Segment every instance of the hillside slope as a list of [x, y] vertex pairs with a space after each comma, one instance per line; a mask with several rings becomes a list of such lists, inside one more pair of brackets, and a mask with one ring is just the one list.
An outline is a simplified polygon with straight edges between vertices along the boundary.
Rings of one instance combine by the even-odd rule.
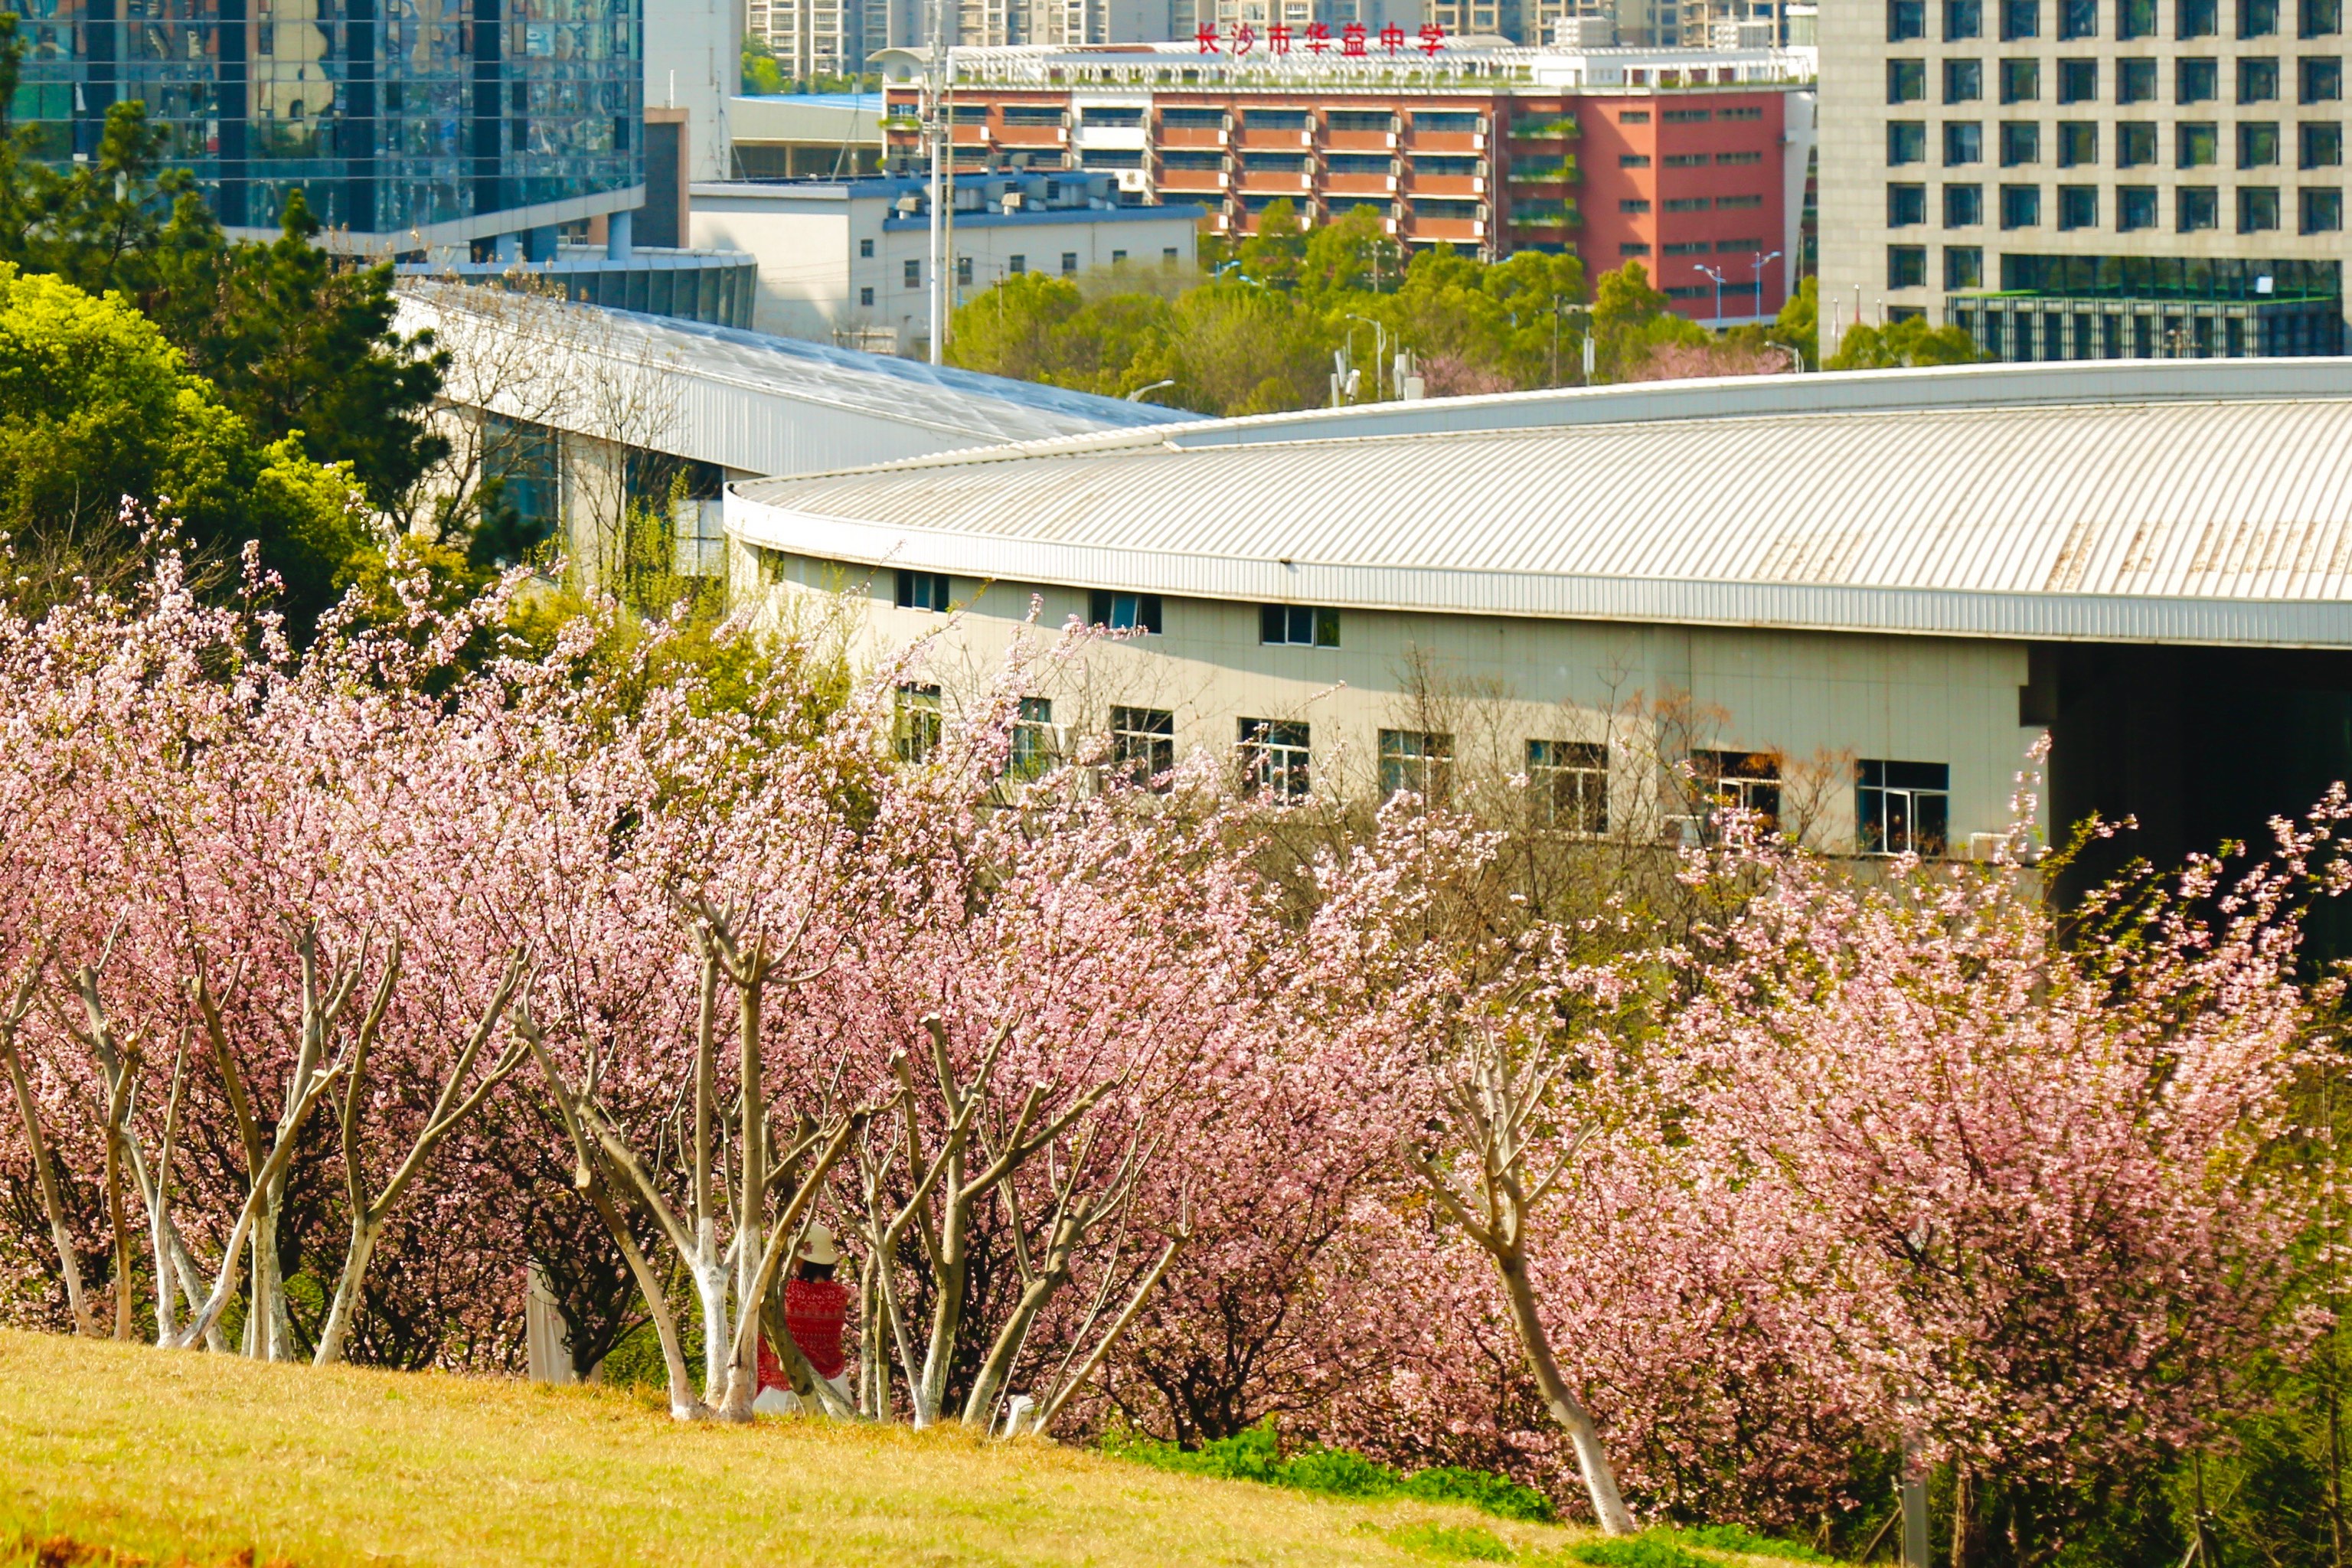
[[919, 1434], [807, 1421], [763, 1422], [755, 1429], [681, 1426], [625, 1392], [536, 1387], [516, 1382], [289, 1366], [0, 1331], [0, 1564], [32, 1560], [35, 1543], [63, 1537], [84, 1546], [206, 1564], [238, 1559], [300, 1564], [1302, 1564], [1430, 1563], [1432, 1554], [1544, 1561], [1580, 1534], [1412, 1502], [1355, 1504], [1310, 1499], [1260, 1486], [1176, 1476], [1036, 1441], [989, 1445], [950, 1431]]

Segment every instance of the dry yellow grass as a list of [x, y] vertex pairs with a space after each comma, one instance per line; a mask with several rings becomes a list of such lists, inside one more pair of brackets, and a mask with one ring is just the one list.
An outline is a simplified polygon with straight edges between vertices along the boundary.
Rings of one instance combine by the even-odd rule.
[[754, 1429], [679, 1426], [626, 1393], [547, 1389], [507, 1381], [287, 1366], [0, 1331], [0, 1564], [33, 1560], [32, 1543], [57, 1537], [166, 1562], [283, 1561], [309, 1568], [335, 1564], [1284, 1564], [1429, 1563], [1431, 1555], [1404, 1544], [1423, 1523], [1487, 1531], [1528, 1563], [1550, 1557], [1581, 1532], [1500, 1521], [1468, 1510], [1407, 1502], [1352, 1503], [1306, 1498], [1263, 1487], [1177, 1476], [1040, 1442], [989, 1445], [950, 1431], [921, 1434], [803, 1421], [764, 1422]]

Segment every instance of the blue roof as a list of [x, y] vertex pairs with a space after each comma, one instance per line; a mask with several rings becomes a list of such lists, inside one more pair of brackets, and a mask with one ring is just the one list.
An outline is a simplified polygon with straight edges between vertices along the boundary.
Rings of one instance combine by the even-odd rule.
[[743, 94], [738, 95], [756, 101], [797, 103], [821, 107], [857, 110], [868, 107], [881, 108], [884, 98], [884, 92], [878, 89], [871, 92], [853, 92], [765, 94]]

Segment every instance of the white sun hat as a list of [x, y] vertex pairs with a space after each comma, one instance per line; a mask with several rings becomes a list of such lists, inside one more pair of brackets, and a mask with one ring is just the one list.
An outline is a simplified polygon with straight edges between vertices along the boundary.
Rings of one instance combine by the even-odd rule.
[[820, 1221], [811, 1225], [800, 1253], [803, 1260], [820, 1265], [836, 1264], [840, 1256], [832, 1231]]

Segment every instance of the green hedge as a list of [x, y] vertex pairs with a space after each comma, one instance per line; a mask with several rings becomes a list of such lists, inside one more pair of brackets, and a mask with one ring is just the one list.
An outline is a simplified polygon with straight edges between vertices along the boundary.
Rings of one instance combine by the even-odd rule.
[[1409, 1476], [1351, 1451], [1314, 1446], [1285, 1458], [1270, 1421], [1231, 1437], [1213, 1441], [1193, 1451], [1135, 1434], [1117, 1434], [1104, 1440], [1106, 1452], [1166, 1470], [1274, 1485], [1324, 1495], [1360, 1498], [1403, 1497], [1423, 1500], [1465, 1503], [1498, 1517], [1537, 1522], [1553, 1522], [1557, 1511], [1545, 1495], [1495, 1474], [1451, 1467], [1428, 1468]]

